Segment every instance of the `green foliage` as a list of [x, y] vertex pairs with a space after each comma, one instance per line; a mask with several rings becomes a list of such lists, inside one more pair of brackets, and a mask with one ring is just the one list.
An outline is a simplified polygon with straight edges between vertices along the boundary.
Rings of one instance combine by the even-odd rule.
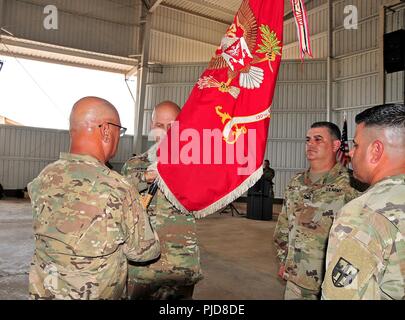
[[258, 53], [271, 54], [275, 54], [280, 55], [281, 53], [281, 49], [280, 42], [277, 38], [277, 36], [275, 32], [270, 30], [269, 26], [265, 25], [260, 26], [260, 30], [262, 33], [262, 44], [259, 44], [259, 48], [257, 51]]

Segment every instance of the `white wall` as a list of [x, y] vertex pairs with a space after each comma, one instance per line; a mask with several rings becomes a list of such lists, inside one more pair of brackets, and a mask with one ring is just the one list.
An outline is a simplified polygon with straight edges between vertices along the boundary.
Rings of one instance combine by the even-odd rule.
[[[50, 163], [57, 160], [60, 152], [69, 152], [69, 131], [4, 125], [0, 125], [0, 182], [4, 188], [9, 190], [22, 189], [34, 178], [38, 175], [43, 168]], [[132, 136], [124, 136], [120, 141], [119, 148], [115, 157], [111, 162], [115, 168], [120, 169], [122, 165], [132, 154]]]

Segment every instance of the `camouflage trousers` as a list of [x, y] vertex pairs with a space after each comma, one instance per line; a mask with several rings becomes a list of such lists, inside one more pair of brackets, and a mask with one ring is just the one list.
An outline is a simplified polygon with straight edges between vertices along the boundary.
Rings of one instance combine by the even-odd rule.
[[191, 296], [194, 284], [203, 278], [200, 266], [200, 262], [199, 249], [197, 243], [195, 219], [191, 216], [187, 215], [175, 214], [172, 212], [169, 214], [159, 213], [151, 219], [152, 224], [157, 232], [161, 243], [161, 257], [156, 261], [147, 265], [143, 265], [135, 264], [130, 262], [128, 266], [128, 294], [130, 298], [139, 299], [166, 299], [186, 297], [188, 296], [187, 292], [191, 291]]
[[319, 292], [318, 292], [311, 290], [306, 289], [299, 286], [290, 281], [287, 281], [284, 297], [285, 300], [319, 300], [320, 296]]
[[174, 285], [168, 285], [146, 284], [142, 284], [138, 283], [131, 287], [131, 291], [128, 297], [132, 300], [192, 300], [194, 289], [194, 284], [186, 286]]

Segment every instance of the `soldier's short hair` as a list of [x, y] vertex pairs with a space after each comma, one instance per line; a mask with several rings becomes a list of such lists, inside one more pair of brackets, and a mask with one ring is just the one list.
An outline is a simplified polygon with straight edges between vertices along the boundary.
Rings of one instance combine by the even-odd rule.
[[341, 132], [338, 126], [335, 124], [331, 122], [325, 121], [321, 121], [323, 122], [316, 122], [311, 125], [311, 128], [327, 128], [331, 136], [336, 140], [340, 140], [341, 138]]
[[356, 115], [355, 120], [356, 124], [364, 123], [366, 127], [375, 126], [385, 128], [392, 128], [405, 129], [405, 104], [386, 104], [369, 108], [360, 113]]
[[182, 110], [181, 109], [178, 104], [175, 103], [175, 102], [168, 100], [166, 100], [159, 103], [153, 108], [152, 115], [152, 122], [154, 118], [155, 120], [156, 111], [158, 108], [164, 105], [168, 105], [172, 106], [173, 109], [177, 109], [178, 113]]

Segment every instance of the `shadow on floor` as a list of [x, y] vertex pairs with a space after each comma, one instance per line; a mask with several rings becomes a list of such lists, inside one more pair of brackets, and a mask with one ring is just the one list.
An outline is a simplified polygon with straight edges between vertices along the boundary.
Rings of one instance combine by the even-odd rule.
[[[276, 276], [278, 267], [272, 237], [275, 225], [275, 221], [259, 221], [247, 219], [246, 217], [237, 215], [233, 216], [229, 213], [215, 214], [197, 221], [197, 226], [201, 256], [201, 264], [205, 278], [196, 286], [194, 298], [199, 299], [229, 300], [238, 299], [282, 299], [285, 285]], [[29, 265], [33, 250], [33, 243], [31, 209], [29, 201], [21, 199], [6, 199], [0, 201], [0, 300], [9, 299], [27, 299]], [[235, 203], [235, 205], [241, 213], [246, 213], [246, 203]], [[275, 205], [274, 210], [275, 214], [280, 211], [280, 206]]]

